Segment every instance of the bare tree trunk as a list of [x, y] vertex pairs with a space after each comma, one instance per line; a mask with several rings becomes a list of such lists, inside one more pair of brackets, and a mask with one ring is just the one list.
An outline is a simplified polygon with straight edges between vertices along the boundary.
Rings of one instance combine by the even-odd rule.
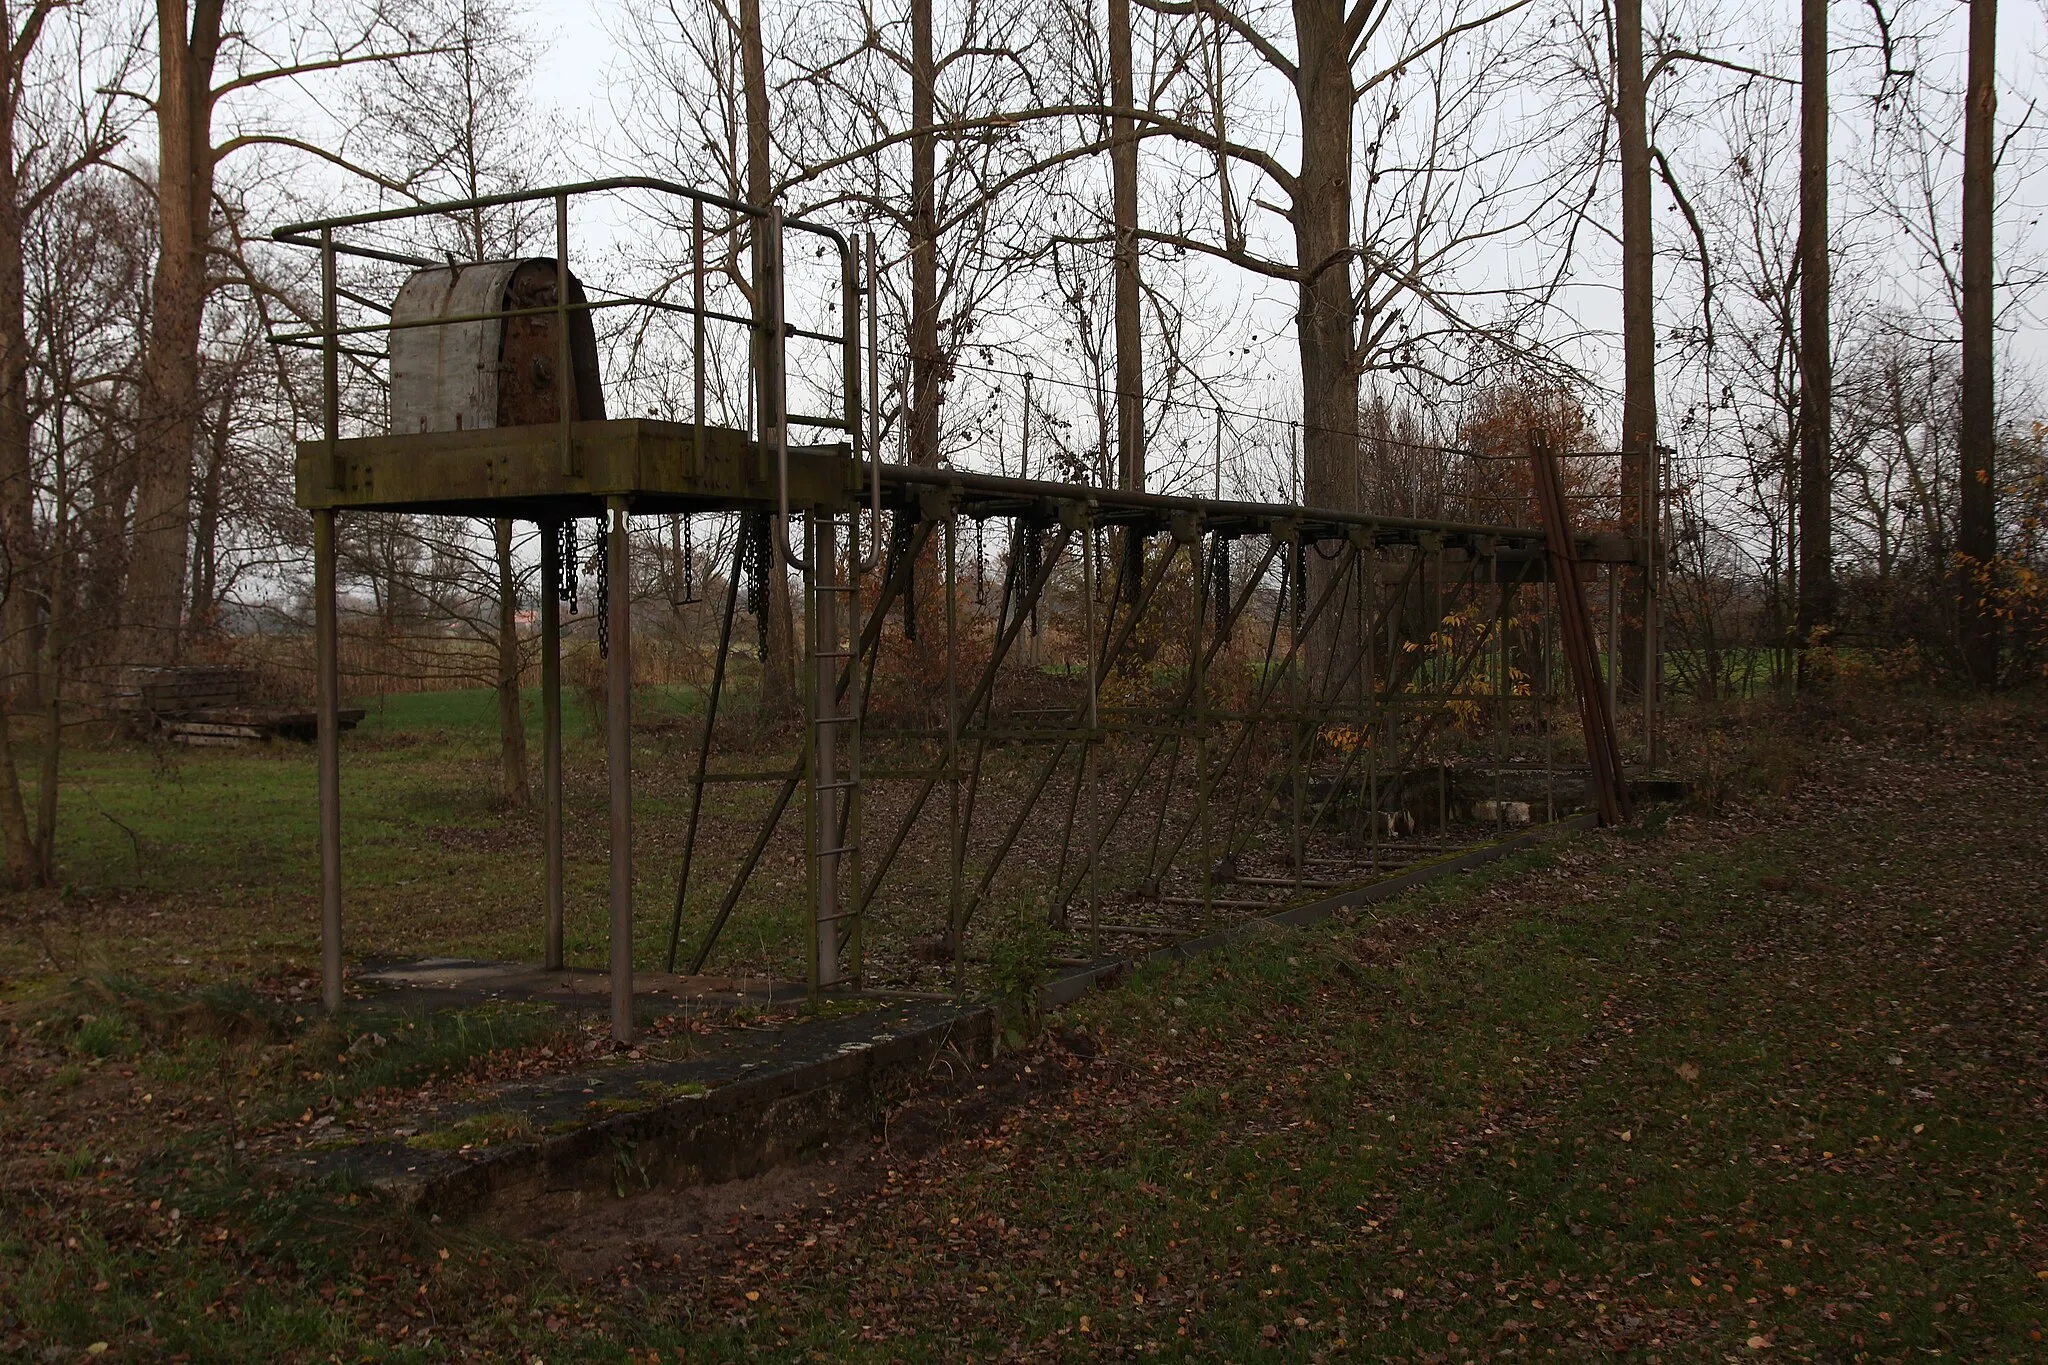
[[[1642, 0], [1618, 0], [1615, 11], [1615, 112], [1621, 176], [1623, 348], [1624, 368], [1621, 476], [1624, 505], [1630, 509], [1643, 544], [1647, 547], [1655, 511], [1649, 499], [1657, 433], [1653, 216], [1651, 212], [1651, 160], [1647, 132], [1647, 96], [1643, 65]], [[1628, 621], [1621, 651], [1623, 680], [1630, 689], [1640, 691], [1644, 678], [1644, 619], [1647, 603], [1643, 581], [1631, 574], [1624, 614]]]
[[1799, 260], [1800, 278], [1800, 409], [1798, 469], [1798, 595], [1794, 646], [1799, 650], [1801, 682], [1806, 681], [1806, 649], [1825, 637], [1833, 612], [1831, 458], [1832, 377], [1829, 324], [1827, 0], [1802, 0], [1802, 63]]
[[229, 437], [231, 393], [220, 402], [219, 422], [208, 445], [207, 462], [198, 488], [197, 513], [192, 540], [191, 594], [187, 620], [187, 639], [194, 642], [215, 625], [218, 590], [218, 535], [221, 491]]
[[493, 523], [498, 595], [497, 630], [497, 676], [496, 685], [501, 743], [502, 793], [507, 804], [520, 810], [530, 805], [525, 731], [520, 702], [520, 655], [517, 615], [518, 597], [513, 558], [513, 521], [502, 517]]
[[911, 165], [909, 243], [911, 271], [911, 303], [908, 341], [911, 371], [910, 462], [914, 465], [935, 465], [939, 456], [939, 391], [942, 363], [938, 334], [939, 305], [937, 259], [935, 97], [936, 68], [934, 58], [932, 0], [911, 0]]
[[[12, 108], [0, 108], [0, 551], [5, 554], [6, 598], [0, 609], [0, 693], [26, 705], [34, 702], [37, 618], [32, 567], [40, 558], [35, 542], [34, 497], [27, 390], [29, 352], [26, 307], [20, 187], [16, 175]], [[0, 100], [11, 96], [0, 90]]]
[[[9, 881], [17, 888], [26, 888], [40, 881], [43, 862], [30, 829], [13, 750], [10, 704], [23, 690], [15, 686], [17, 649], [31, 637], [10, 631], [7, 642], [8, 687], [0, 688], [0, 845], [4, 845]], [[13, 306], [0, 317], [0, 326], [13, 327], [6, 358], [8, 386], [5, 400], [19, 417], [21, 497], [32, 529], [33, 489], [28, 461], [28, 418], [25, 404], [27, 359], [21, 241], [16, 235], [5, 249], [12, 257]], [[7, 589], [7, 621], [11, 628], [16, 601], [30, 597], [25, 574], [11, 574]], [[14, 555], [18, 543], [26, 554], [26, 542], [16, 542], [11, 524], [7, 526], [7, 550]], [[5, 163], [11, 173], [14, 164], [10, 149]], [[29, 623], [34, 621], [32, 600], [26, 613]], [[5, 201], [11, 206], [20, 202], [11, 193]], [[10, 465], [15, 452], [8, 451]]]
[[4, 701], [0, 701], [0, 846], [4, 846], [9, 881], [16, 889], [25, 889], [35, 884], [39, 862], [21, 791], [19, 773], [12, 747], [12, 736]]
[[[760, 0], [740, 0], [741, 50], [747, 141], [746, 179], [749, 202], [766, 207], [774, 198], [764, 38]], [[788, 583], [788, 564], [780, 549], [780, 537], [771, 537], [771, 570], [768, 576], [766, 651], [762, 663], [762, 713], [767, 716], [784, 717], [798, 709], [793, 612]], [[757, 230], [757, 251], [763, 246]]]
[[198, 0], [188, 13], [185, 0], [157, 0], [159, 65], [157, 104], [160, 252], [151, 288], [151, 334], [142, 369], [134, 546], [129, 576], [126, 653], [135, 662], [161, 662], [176, 658], [180, 646], [198, 397], [198, 352], [206, 293], [205, 266], [214, 172], [211, 138], [212, 77], [219, 44], [222, 0]]
[[1300, 303], [1296, 321], [1303, 385], [1303, 500], [1311, 505], [1342, 509], [1357, 505], [1358, 413], [1354, 328], [1355, 300], [1350, 250], [1353, 84], [1345, 10], [1340, 0], [1294, 0], [1293, 9], [1299, 54], [1296, 82], [1301, 121], [1300, 176], [1292, 207]]
[[0, 610], [0, 629], [6, 633], [0, 664], [5, 670], [5, 685], [0, 687], [0, 845], [4, 845], [10, 883], [19, 889], [33, 885], [41, 864], [28, 822], [13, 751], [9, 712], [11, 704], [31, 699], [36, 612], [26, 566], [34, 559], [33, 483], [30, 456], [30, 425], [26, 402], [28, 347], [19, 188], [14, 175], [13, 108], [0, 121], [0, 208], [13, 222], [0, 225], [0, 356], [0, 534], [8, 560], [5, 604]]
[[1996, 684], [2001, 638], [1991, 575], [1997, 554], [1993, 364], [1993, 259], [1996, 0], [1970, 0], [1962, 200], [1962, 362], [1959, 433], [1960, 483], [1958, 530], [1962, 652], [1971, 680], [1982, 689]]
[[62, 670], [69, 585], [66, 580], [72, 499], [64, 406], [72, 390], [71, 376], [53, 362], [51, 375], [57, 390], [53, 424], [53, 524], [47, 581], [48, 607], [41, 658], [44, 728], [40, 765], [37, 815], [34, 839], [37, 883], [43, 886], [56, 886], [56, 841], [63, 718]]
[[1145, 487], [1146, 466], [1143, 395], [1143, 355], [1138, 228], [1138, 145], [1133, 114], [1134, 88], [1130, 0], [1109, 0], [1108, 11], [1112, 117], [1111, 169], [1113, 230], [1114, 318], [1116, 357], [1118, 477], [1122, 489], [1140, 491]]

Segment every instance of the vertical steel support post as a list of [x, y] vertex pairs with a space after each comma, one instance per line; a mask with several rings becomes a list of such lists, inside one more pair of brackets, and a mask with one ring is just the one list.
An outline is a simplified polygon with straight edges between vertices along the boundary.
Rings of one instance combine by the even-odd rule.
[[[1304, 887], [1306, 850], [1303, 836], [1304, 758], [1307, 669], [1301, 656], [1302, 650], [1307, 582], [1308, 547], [1301, 543], [1297, 526], [1289, 545], [1289, 577], [1293, 591], [1288, 605], [1290, 639], [1289, 666], [1292, 709], [1289, 753], [1291, 793], [1291, 853], [1294, 889], [1298, 894]], [[1290, 423], [1290, 461], [1293, 457], [1292, 427]]]
[[942, 585], [945, 595], [945, 763], [949, 794], [948, 833], [948, 933], [955, 992], [965, 989], [962, 969], [964, 926], [960, 923], [963, 891], [964, 859], [961, 819], [961, 774], [959, 768], [959, 735], [960, 723], [957, 670], [957, 511], [949, 497], [945, 509], [944, 550], [946, 562]]
[[626, 499], [614, 496], [607, 499], [607, 608], [608, 642], [607, 745], [610, 797], [610, 985], [613, 1040], [620, 1044], [633, 1041], [633, 874], [630, 705], [631, 701], [631, 582]]
[[[1384, 751], [1391, 757], [1400, 755], [1390, 777], [1397, 784], [1402, 783], [1408, 764], [1407, 755], [1395, 745], [1401, 737], [1402, 713], [1400, 655], [1402, 629], [1410, 603], [1411, 581], [1420, 568], [1419, 561], [1421, 553], [1419, 547], [1409, 556], [1408, 567], [1396, 585], [1397, 599], [1387, 606], [1387, 642], [1384, 686], [1388, 689], [1383, 715]], [[1400, 808], [1401, 788], [1397, 785], [1393, 790], [1390, 805]], [[1388, 835], [1393, 834], [1394, 809], [1388, 812]]]
[[[1376, 875], [1379, 865], [1380, 813], [1378, 807], [1378, 741], [1376, 720], [1379, 712], [1375, 705], [1378, 684], [1377, 677], [1376, 624], [1379, 618], [1382, 575], [1375, 534], [1367, 527], [1360, 549], [1360, 571], [1365, 577], [1361, 598], [1364, 603], [1360, 636], [1364, 670], [1362, 690], [1365, 701], [1358, 723], [1359, 742], [1366, 746], [1367, 821], [1369, 827], [1370, 871]], [[1393, 624], [1388, 622], [1389, 633], [1393, 633]]]
[[[816, 1001], [826, 957], [822, 941], [830, 926], [820, 900], [822, 850], [827, 846], [821, 834], [820, 799], [820, 747], [823, 712], [819, 707], [816, 680], [819, 669], [818, 611], [822, 573], [805, 575], [803, 664], [798, 684], [802, 701], [803, 722], [799, 750], [799, 766], [803, 785], [805, 901], [811, 908], [812, 930], [805, 938], [805, 977], [807, 994]], [[815, 566], [818, 556], [816, 517], [806, 519], [804, 555], [807, 563]]]
[[565, 870], [563, 846], [561, 670], [560, 564], [559, 521], [541, 522], [541, 690], [544, 806], [543, 821], [545, 895], [544, 966], [551, 971], [565, 966], [564, 947]]
[[[1208, 653], [1202, 646], [1202, 623], [1214, 609], [1209, 603], [1217, 592], [1217, 570], [1224, 562], [1213, 548], [1224, 541], [1214, 539], [1207, 554], [1202, 556], [1202, 540], [1196, 537], [1196, 552], [1207, 563], [1196, 563], [1196, 581], [1204, 584], [1194, 603], [1194, 638], [1188, 647], [1188, 669], [1194, 670], [1194, 799], [1202, 821], [1202, 929], [1208, 929], [1208, 922], [1217, 910], [1217, 824], [1207, 807], [1214, 776], [1208, 772]], [[1223, 610], [1228, 613], [1232, 583], [1227, 578], [1223, 583]], [[1220, 629], [1216, 643], [1224, 643]]]
[[331, 1014], [343, 1006], [343, 990], [339, 743], [338, 606], [336, 596], [336, 513], [329, 507], [314, 511], [316, 669], [323, 1004]]
[[[1083, 742], [1082, 769], [1089, 813], [1087, 867], [1089, 887], [1089, 919], [1093, 944], [1099, 950], [1100, 926], [1100, 818], [1098, 776], [1101, 740], [1099, 706], [1098, 624], [1096, 618], [1098, 566], [1093, 500], [1083, 526], [1084, 600], [1084, 642], [1088, 689], [1086, 701], [1086, 735]], [[1113, 597], [1110, 609], [1113, 617], [1116, 602]]]
[[[1224, 543], [1213, 534], [1207, 551], [1199, 528], [1191, 550], [1197, 591], [1189, 649], [1194, 722], [1196, 729], [1196, 797], [1200, 819], [1201, 923], [1206, 931], [1213, 913], [1215, 855], [1213, 845], [1213, 823], [1209, 807], [1210, 770], [1209, 739], [1210, 722], [1205, 646], [1202, 637], [1204, 622], [1210, 617], [1212, 598], [1218, 587], [1214, 580], [1221, 561], [1213, 547]], [[1222, 586], [1227, 611], [1230, 590], [1227, 579]]]
[[1661, 761], [1658, 727], [1663, 682], [1661, 629], [1662, 595], [1661, 567], [1663, 536], [1662, 458], [1654, 444], [1646, 456], [1645, 483], [1645, 558], [1643, 706], [1644, 764], [1654, 766]]
[[1609, 715], [1619, 715], [1618, 691], [1620, 672], [1619, 627], [1620, 571], [1616, 565], [1610, 563], [1606, 572], [1608, 597], [1606, 692]]
[[1507, 583], [1501, 582], [1501, 546], [1495, 544], [1492, 555], [1487, 556], [1487, 577], [1493, 578], [1493, 836], [1500, 837], [1507, 832]]
[[1544, 609], [1541, 626], [1541, 690], [1538, 700], [1538, 726], [1542, 737], [1545, 786], [1546, 824], [1555, 820], [1555, 772], [1552, 709], [1555, 672], [1553, 666], [1553, 628], [1558, 605], [1557, 585], [1553, 574], [1546, 573]]
[[[863, 908], [865, 828], [865, 730], [872, 671], [862, 668], [861, 643], [866, 627], [862, 614], [863, 578], [883, 567], [882, 525], [878, 491], [880, 466], [879, 265], [876, 235], [871, 230], [865, 238], [861, 284], [862, 321], [866, 327], [865, 384], [861, 391], [864, 436], [857, 453], [871, 463], [869, 473], [871, 495], [869, 539], [861, 549], [858, 505], [850, 521], [849, 568], [852, 586], [848, 599], [848, 674], [853, 720], [850, 731], [847, 837], [843, 842], [850, 845], [848, 905], [853, 915], [848, 950], [853, 983], [857, 990], [864, 985], [865, 914]], [[879, 584], [875, 609], [879, 617], [888, 591], [885, 573]], [[878, 618], [874, 660], [878, 664], [882, 642]]]
[[[1444, 596], [1444, 548], [1439, 536], [1433, 545], [1431, 562], [1432, 604], [1425, 627], [1429, 633], [1424, 650], [1424, 659], [1429, 660], [1429, 646], [1433, 645], [1444, 621], [1446, 606]], [[1432, 755], [1437, 769], [1438, 809], [1439, 822], [1436, 831], [1437, 838], [1442, 840], [1447, 822], [1447, 777], [1444, 760], [1442, 736], [1443, 727], [1432, 720], [1428, 728]], [[1444, 703], [1437, 690], [1447, 685], [1445, 677], [1434, 661], [1430, 661], [1430, 695], [1438, 707]], [[1445, 652], [1447, 658], [1453, 657], [1453, 646]], [[1449, 633], [1444, 631], [1444, 638], [1449, 641]]]

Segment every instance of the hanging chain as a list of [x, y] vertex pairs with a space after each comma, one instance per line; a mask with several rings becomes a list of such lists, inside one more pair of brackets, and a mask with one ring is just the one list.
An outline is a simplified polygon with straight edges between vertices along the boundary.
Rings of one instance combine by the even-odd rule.
[[1042, 528], [1037, 522], [1029, 522], [1024, 529], [1024, 575], [1021, 587], [1024, 592], [1031, 594], [1029, 618], [1030, 633], [1035, 638], [1038, 633], [1039, 603], [1038, 594], [1033, 591], [1039, 579], [1042, 554]]
[[600, 659], [609, 659], [609, 535], [601, 531], [597, 537], [593, 561], [596, 580], [596, 601], [597, 631]]
[[1307, 571], [1306, 542], [1297, 538], [1293, 544], [1290, 557], [1294, 589], [1291, 604], [1294, 629], [1299, 632], [1305, 619], [1306, 597], [1306, 575]]
[[576, 523], [572, 518], [561, 522], [557, 528], [556, 582], [553, 586], [557, 600], [568, 602], [571, 616], [577, 614], [579, 584]]
[[1285, 615], [1290, 609], [1297, 592], [1294, 575], [1295, 565], [1294, 555], [1283, 546], [1280, 557], [1281, 579], [1279, 594], [1279, 602], [1276, 615]]
[[975, 534], [975, 586], [974, 601], [976, 605], [983, 605], [985, 601], [985, 584], [986, 574], [985, 551], [985, 519], [977, 519]]
[[694, 533], [694, 518], [690, 513], [681, 514], [682, 553], [679, 569], [681, 580], [681, 602], [685, 605], [695, 604], [701, 598], [696, 591]]
[[756, 619], [758, 648], [761, 657], [766, 658], [769, 641], [771, 600], [769, 591], [771, 562], [769, 513], [757, 512], [748, 515], [745, 533], [746, 538], [747, 606]]
[[1227, 638], [1231, 614], [1230, 609], [1232, 592], [1230, 542], [1227, 537], [1217, 534], [1212, 537], [1210, 557], [1210, 592], [1214, 601], [1215, 629], [1218, 635]]
[[891, 556], [900, 560], [903, 566], [903, 639], [913, 642], [917, 640], [916, 593], [916, 560], [908, 554], [913, 541], [915, 524], [914, 514], [899, 510], [893, 515], [891, 525]]

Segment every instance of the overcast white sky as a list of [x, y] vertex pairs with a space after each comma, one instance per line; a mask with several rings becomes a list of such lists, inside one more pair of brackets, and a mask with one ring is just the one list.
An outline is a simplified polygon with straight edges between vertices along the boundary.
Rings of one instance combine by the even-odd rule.
[[[616, 133], [621, 116], [630, 117], [630, 103], [616, 84], [622, 69], [609, 37], [619, 10], [618, 0], [532, 0], [530, 14], [545, 48], [534, 94], [558, 111], [561, 126], [577, 130], [564, 137], [565, 147], [617, 147]], [[2044, 90], [2042, 54], [2048, 50], [2042, 17], [2048, 0], [2008, 0], [2001, 8], [2001, 76], [2026, 91]], [[1255, 366], [1281, 390], [1293, 388], [1294, 359], [1284, 299], [1267, 284], [1263, 302], [1251, 305], [1259, 324], [1251, 330], [1266, 340], [1254, 342], [1254, 354], [1233, 363]], [[1618, 297], [1608, 273], [1595, 269], [1573, 295], [1572, 309], [1579, 325], [1610, 339], [1619, 327]], [[2042, 351], [2042, 329], [2034, 319], [2022, 319], [2021, 334], [2007, 338], [2010, 351], [2030, 369]], [[1619, 363], [1615, 345], [1596, 339], [1581, 356], [1594, 375], [1612, 377]], [[1741, 43], [1740, 26], [1761, 12], [1754, 5], [1734, 6], [1735, 28], [1722, 24], [1719, 39]], [[1794, 11], [1785, 0], [1766, 0], [1770, 8], [1782, 11], [1778, 22], [1758, 27], [1791, 33]], [[1226, 270], [1217, 285], [1251, 301], [1253, 285], [1232, 279]], [[574, 173], [596, 173], [603, 169], [595, 155], [584, 165], [572, 150], [568, 155]], [[1967, 11], [1961, 3], [1952, 6], [1954, 35], [1959, 49]], [[2008, 93], [2000, 110], [2002, 123], [2014, 117], [2023, 101]], [[1836, 7], [1845, 26], [1864, 11], [1845, 2]], [[2037, 217], [2048, 188], [2030, 196], [2028, 211]], [[1659, 211], [1659, 231], [1675, 230], [1677, 219]], [[1768, 57], [1759, 50], [1748, 58], [1766, 64]]]

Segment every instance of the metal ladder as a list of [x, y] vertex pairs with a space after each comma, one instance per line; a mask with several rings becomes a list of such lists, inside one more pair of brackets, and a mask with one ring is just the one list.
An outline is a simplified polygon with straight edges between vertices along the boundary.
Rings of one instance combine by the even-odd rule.
[[[852, 520], [817, 514], [810, 521], [812, 573], [807, 576], [806, 779], [807, 880], [812, 926], [808, 944], [811, 991], [860, 987], [862, 968], [860, 904], [862, 806], [861, 737], [865, 698], [853, 645], [859, 638], [860, 564], [839, 548], [852, 542]], [[847, 696], [838, 698], [841, 673], [847, 674]], [[846, 582], [838, 578], [849, 559], [853, 560]]]

